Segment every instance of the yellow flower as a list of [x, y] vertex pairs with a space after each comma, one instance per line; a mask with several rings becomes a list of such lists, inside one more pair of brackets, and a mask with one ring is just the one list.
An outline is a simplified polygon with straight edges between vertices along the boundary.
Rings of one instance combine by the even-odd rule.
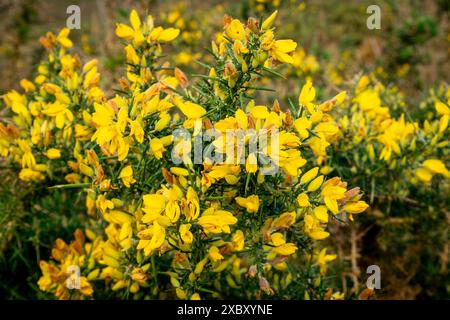
[[226, 35], [230, 38], [234, 40], [241, 40], [241, 41], [245, 39], [245, 32], [244, 28], [242, 24], [239, 20], [235, 19], [234, 19], [226, 26], [225, 31]]
[[190, 101], [184, 102], [180, 99], [176, 97], [174, 99], [174, 103], [180, 110], [188, 119], [198, 119], [202, 117], [206, 112], [206, 110], [201, 106]]
[[277, 254], [283, 256], [287, 256], [295, 253], [297, 250], [298, 249], [296, 245], [292, 243], [287, 243], [280, 246], [274, 248], [273, 251]]
[[422, 163], [423, 167], [431, 172], [436, 174], [440, 174], [446, 176], [448, 176], [449, 173], [445, 165], [441, 160], [435, 159], [429, 159], [425, 161]]
[[274, 21], [277, 15], [278, 11], [279, 10], [277, 10], [273, 12], [268, 18], [264, 20], [261, 26], [262, 31], [263, 30], [266, 30], [270, 28]]
[[314, 179], [308, 186], [307, 191], [309, 192], [313, 192], [320, 188], [321, 184], [322, 185], [324, 178], [323, 174], [322, 176], [321, 174], [320, 176]]
[[305, 232], [311, 239], [316, 240], [322, 240], [328, 237], [329, 233], [325, 231], [324, 230], [320, 225], [318, 219], [313, 216], [309, 214], [305, 216], [304, 221], [304, 230]]
[[296, 245], [292, 243], [286, 243], [286, 242], [282, 233], [277, 232], [271, 235], [271, 241], [274, 246], [276, 246], [270, 251], [277, 255], [283, 256], [287, 256], [295, 253], [298, 249]]
[[277, 232], [272, 234], [271, 234], [270, 238], [273, 245], [275, 246], [279, 246], [286, 243], [284, 242], [286, 242], [282, 233]]
[[45, 176], [40, 172], [29, 168], [25, 168], [21, 170], [19, 174], [19, 178], [24, 181], [40, 181], [45, 179]]
[[56, 127], [60, 129], [65, 125], [66, 119], [70, 124], [73, 120], [73, 114], [67, 107], [67, 105], [61, 104], [61, 103], [57, 101], [46, 106], [48, 107], [42, 111], [44, 114], [53, 117], [55, 117], [55, 121]]
[[164, 112], [160, 114], [160, 118], [155, 125], [155, 131], [160, 131], [167, 127], [171, 119], [171, 116], [166, 112]]
[[133, 41], [136, 46], [140, 46], [145, 40], [141, 28], [141, 22], [136, 10], [133, 9], [130, 14], [130, 22], [132, 27], [121, 23], [117, 24], [116, 29], [116, 35], [121, 38], [129, 40], [133, 40]]
[[433, 177], [434, 174], [440, 174], [447, 178], [450, 177], [450, 173], [447, 169], [445, 165], [441, 160], [435, 159], [429, 159], [424, 161], [421, 168], [416, 169], [415, 173], [417, 178], [423, 182], [427, 183], [430, 182]]
[[150, 146], [152, 151], [154, 155], [157, 159], [161, 159], [162, 157], [163, 152], [166, 150], [161, 140], [157, 138], [153, 138], [150, 142]]
[[[168, 217], [171, 223], [175, 223], [179, 219], [181, 211], [181, 210], [178, 203], [176, 198], [174, 199], [173, 200], [173, 195], [172, 198], [166, 205], [165, 212], [165, 216]], [[169, 192], [174, 194], [175, 192], [172, 188]]]
[[343, 211], [344, 211], [351, 214], [357, 214], [362, 212], [366, 210], [369, 206], [366, 202], [362, 201], [355, 201], [357, 202], [352, 202], [346, 203], [343, 207]]
[[327, 207], [325, 206], [319, 206], [314, 209], [314, 214], [316, 218], [322, 222], [328, 222], [328, 218]]
[[121, 178], [124, 184], [127, 188], [130, 188], [130, 185], [135, 183], [136, 181], [133, 177], [133, 170], [131, 165], [129, 165], [127, 166], [121, 170], [119, 177]]
[[307, 80], [306, 84], [302, 87], [301, 92], [299, 98], [299, 104], [305, 106], [310, 110], [312, 103], [312, 102], [315, 98], [316, 92], [311, 81]]
[[442, 116], [447, 115], [449, 115], [450, 117], [450, 108], [445, 104], [440, 101], [436, 101], [435, 104], [435, 108], [437, 113]]
[[310, 181], [316, 177], [319, 171], [319, 168], [317, 167], [315, 167], [311, 169], [304, 174], [302, 176], [300, 180], [301, 185], [302, 184], [306, 184], [310, 182]]
[[448, 125], [448, 124], [450, 117], [450, 116], [446, 114], [447, 115], [442, 116], [439, 122], [439, 133], [441, 133], [445, 131]]
[[20, 79], [20, 85], [25, 91], [26, 92], [31, 92], [35, 90], [35, 85], [33, 83], [26, 79], [22, 79], [21, 81]]
[[321, 230], [315, 230], [309, 233], [308, 234], [310, 238], [314, 240], [322, 240], [326, 238], [330, 235], [328, 232]]
[[143, 196], [143, 206], [142, 210], [146, 213], [142, 218], [142, 222], [145, 223], [150, 223], [157, 219], [160, 214], [162, 213], [165, 208], [166, 204], [166, 197], [160, 194], [148, 194]]
[[293, 211], [289, 212], [286, 212], [282, 214], [278, 217], [272, 222], [272, 227], [277, 229], [288, 228], [295, 223], [296, 219], [296, 213]]
[[286, 39], [288, 40], [276, 40], [272, 45], [270, 51], [271, 54], [274, 59], [284, 63], [292, 64], [293, 62], [293, 58], [288, 54], [294, 51], [297, 46], [296, 42], [290, 39]]
[[187, 169], [178, 167], [171, 167], [170, 170], [170, 172], [178, 176], [189, 176], [189, 171]]
[[182, 224], [179, 229], [180, 236], [182, 240], [185, 244], [191, 244], [193, 241], [193, 234], [189, 231], [191, 227], [191, 224]]
[[257, 161], [256, 157], [254, 153], [252, 153], [247, 157], [246, 164], [246, 171], [249, 173], [254, 173], [256, 172], [258, 168]]
[[307, 130], [311, 129], [312, 125], [312, 122], [308, 119], [303, 117], [298, 119], [294, 122], [294, 126], [296, 130], [301, 138], [305, 139], [309, 137], [309, 131]]
[[70, 31], [70, 29], [68, 28], [63, 28], [59, 33], [56, 38], [56, 41], [60, 43], [63, 47], [67, 48], [71, 48], [73, 44], [71, 40], [68, 38]]
[[422, 168], [418, 168], [415, 172], [416, 177], [422, 181], [426, 183], [430, 182], [433, 176], [431, 172], [429, 170]]
[[193, 300], [201, 300], [201, 298], [199, 294], [198, 293], [194, 293], [191, 297], [190, 299]]
[[165, 42], [169, 42], [175, 39], [179, 35], [180, 31], [179, 29], [173, 28], [164, 29], [161, 27], [155, 27], [151, 32], [148, 38], [148, 41]]
[[105, 199], [107, 198], [103, 195], [100, 195], [96, 200], [96, 207], [101, 211], [99, 212], [104, 213], [109, 209], [113, 209], [114, 208], [114, 204], [111, 200]]
[[102, 104], [94, 103], [94, 107], [95, 111], [92, 116], [92, 121], [97, 125], [101, 127], [111, 126], [114, 122], [114, 115], [115, 117], [114, 111], [110, 106], [106, 104]]
[[319, 266], [321, 275], [325, 275], [326, 273], [327, 267], [327, 263], [332, 261], [336, 259], [338, 257], [335, 255], [330, 255], [326, 254], [327, 250], [327, 248], [323, 248], [317, 257], [317, 263]]
[[198, 222], [203, 228], [206, 233], [212, 233], [216, 234], [224, 232], [225, 233], [231, 233], [229, 226], [234, 224], [237, 222], [237, 218], [233, 216], [230, 212], [223, 210], [216, 210], [213, 208], [208, 208], [199, 219]]
[[139, 240], [137, 248], [138, 250], [143, 249], [145, 256], [149, 256], [152, 252], [162, 246], [165, 240], [165, 229], [155, 222], [151, 227], [140, 232], [139, 235], [141, 239]]
[[208, 255], [212, 262], [216, 262], [222, 260], [224, 258], [222, 254], [220, 254], [219, 249], [215, 246], [213, 246], [209, 249], [208, 254]]
[[240, 230], [238, 230], [233, 234], [232, 239], [232, 245], [233, 251], [240, 251], [244, 248], [245, 242], [245, 238], [244, 233]]
[[346, 96], [346, 92], [344, 91], [341, 92], [331, 99], [330, 99], [319, 105], [319, 109], [324, 112], [330, 112], [333, 107], [338, 106], [345, 100]]
[[198, 197], [195, 191], [192, 187], [189, 187], [186, 194], [186, 199], [182, 199], [182, 209], [185, 216], [188, 221], [195, 220], [197, 219], [200, 213], [200, 208], [198, 200]]
[[297, 203], [298, 203], [300, 207], [308, 207], [312, 204], [310, 204], [308, 195], [306, 193], [302, 193], [298, 195], [297, 199]]
[[235, 199], [238, 205], [242, 207], [246, 208], [247, 212], [251, 213], [256, 212], [258, 212], [259, 208], [259, 199], [258, 195], [252, 195], [246, 198], [240, 197], [238, 197]]
[[143, 143], [144, 139], [144, 131], [141, 124], [139, 120], [135, 120], [130, 122], [130, 136], [134, 136], [137, 142], [142, 143]]
[[186, 300], [187, 296], [184, 290], [178, 287], [176, 289], [176, 294], [178, 298], [182, 300]]
[[337, 214], [339, 210], [337, 200], [341, 200], [341, 199], [345, 198], [345, 193], [347, 190], [341, 184], [341, 180], [337, 178], [333, 178], [324, 183], [322, 187], [322, 195], [325, 203], [327, 207], [333, 214]]
[[59, 149], [51, 148], [47, 150], [46, 155], [49, 159], [57, 159], [61, 157], [61, 150]]
[[249, 52], [248, 48], [245, 47], [240, 40], [236, 40], [233, 45], [233, 50], [237, 56], [238, 55], [244, 54]]
[[257, 119], [265, 119], [270, 115], [266, 106], [254, 106], [251, 110], [250, 112], [253, 117]]

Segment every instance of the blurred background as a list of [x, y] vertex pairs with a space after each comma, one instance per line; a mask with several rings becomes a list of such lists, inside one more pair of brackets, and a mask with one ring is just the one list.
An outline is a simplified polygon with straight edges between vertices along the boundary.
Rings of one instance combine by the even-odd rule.
[[[144, 0], [140, 1], [71, 1], [1, 0], [0, 5], [0, 27], [3, 31], [0, 37], [0, 66], [4, 76], [0, 86], [0, 92], [18, 87], [18, 80], [32, 75], [33, 68], [39, 60], [44, 50], [37, 40], [48, 31], [55, 31], [65, 26], [68, 15], [65, 10], [73, 3], [81, 8], [81, 29], [72, 31], [71, 37], [75, 39], [75, 49], [83, 58], [96, 57], [101, 59], [103, 69], [114, 76], [116, 69], [124, 59], [120, 44], [114, 34], [116, 21], [126, 21], [130, 8], [137, 8], [139, 12], [151, 14], [158, 23], [168, 26], [173, 25], [182, 29], [182, 35], [178, 41], [184, 43], [182, 52], [177, 50], [174, 62], [188, 71], [198, 66], [192, 61], [202, 57], [211, 40], [221, 28], [223, 15], [227, 14], [242, 19], [252, 16], [271, 13], [275, 9], [281, 10], [275, 25], [279, 27], [280, 37], [290, 37], [299, 43], [304, 50], [304, 57], [297, 56], [298, 65], [304, 62], [303, 73], [310, 74], [324, 73], [329, 82], [338, 85], [358, 73], [376, 70], [395, 81], [414, 98], [420, 89], [429, 87], [441, 80], [449, 81], [449, 43], [450, 39], [448, 15], [450, 3], [444, 0], [365, 1], [361, 0], [337, 1], [318, 0], [314, 1], [283, 0], [205, 1]], [[366, 13], [367, 6], [377, 4], [381, 10], [381, 30], [368, 30], [366, 20], [370, 14]], [[115, 78], [103, 77], [114, 83]]]

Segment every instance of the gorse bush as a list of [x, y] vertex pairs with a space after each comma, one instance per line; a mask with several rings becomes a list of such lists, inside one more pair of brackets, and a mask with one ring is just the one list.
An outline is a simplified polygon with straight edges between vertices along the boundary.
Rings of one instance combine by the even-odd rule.
[[[396, 216], [397, 208], [409, 207], [408, 216], [415, 215], [415, 228], [426, 239], [430, 227], [420, 227], [424, 219], [438, 231], [427, 240], [444, 245], [446, 240], [439, 228], [445, 228], [449, 173], [447, 169], [448, 151], [449, 89], [442, 87], [430, 95], [416, 115], [409, 112], [399, 90], [383, 85], [374, 74], [360, 76], [333, 96], [324, 98], [309, 76], [324, 70], [313, 55], [308, 54], [291, 39], [279, 39], [273, 26], [277, 11], [265, 19], [248, 18], [246, 23], [226, 15], [223, 19], [223, 31], [217, 34], [201, 61], [196, 61], [198, 73], [188, 75], [168, 61], [186, 61], [171, 45], [180, 37], [181, 19], [171, 15], [166, 18], [176, 24], [172, 27], [156, 26], [152, 16], [141, 17], [132, 9], [128, 23], [117, 23], [115, 33], [123, 47], [125, 73], [116, 86], [103, 85], [96, 59], [84, 62], [73, 51], [68, 29], [64, 28], [56, 35], [49, 32], [40, 41], [47, 55], [38, 65], [34, 79], [20, 81], [21, 93], [14, 90], [2, 95], [7, 117], [0, 117], [0, 155], [9, 173], [16, 174], [20, 184], [3, 195], [27, 207], [27, 213], [0, 230], [5, 236], [0, 249], [21, 253], [20, 233], [32, 239], [38, 260], [27, 266], [27, 273], [39, 270], [39, 278], [32, 278], [40, 297], [64, 299], [339, 299], [355, 297], [335, 283], [340, 271], [329, 265], [336, 257], [334, 225], [357, 225], [382, 214], [382, 219]], [[290, 75], [301, 79], [294, 99], [289, 99], [270, 88], [271, 78], [283, 76], [285, 70]], [[182, 34], [181, 49], [189, 53], [189, 64], [203, 55], [194, 52], [201, 35], [194, 30]], [[33, 227], [20, 226], [28, 218], [33, 217]], [[358, 216], [370, 206], [369, 217]]]
[[[77, 57], [67, 52], [72, 44], [65, 28], [56, 36], [50, 33], [40, 41], [48, 51], [48, 60], [40, 64], [35, 82], [21, 81], [25, 93], [9, 92], [4, 100], [14, 115], [12, 123], [2, 127], [2, 154], [21, 165], [20, 179], [57, 188], [86, 188], [86, 212], [92, 216], [93, 225], [75, 232], [75, 239], [69, 244], [58, 238], [50, 262], [40, 261], [42, 276], [38, 282], [39, 287], [61, 299], [91, 297], [101, 294], [140, 298], [210, 298], [275, 296], [281, 298], [324, 297], [324, 278], [327, 262], [336, 258], [315, 242], [329, 237], [326, 227], [329, 219], [360, 213], [367, 208], [358, 188], [349, 189], [339, 178], [327, 179], [314, 162], [315, 157], [322, 157], [330, 140], [340, 131], [327, 112], [345, 100], [345, 92], [322, 104], [315, 103], [315, 90], [309, 82], [301, 90], [298, 103], [285, 112], [276, 100], [271, 107], [256, 104], [253, 95], [259, 90], [258, 79], [273, 71], [275, 64], [294, 62], [290, 54], [298, 45], [292, 40], [277, 40], [271, 25], [277, 13], [262, 22], [250, 18], [244, 26], [239, 20], [225, 17], [223, 37], [212, 44], [211, 54], [215, 62], [197, 82], [191, 83], [183, 72], [162, 62], [162, 46], [179, 36], [179, 29], [156, 27], [151, 16], [142, 21], [134, 9], [129, 16], [131, 25], [117, 24], [116, 35], [125, 41], [127, 71], [115, 96], [108, 100], [98, 85], [100, 76], [94, 60], [82, 65]], [[73, 268], [80, 268], [79, 290], [70, 289]], [[199, 163], [191, 154], [195, 147], [204, 152]], [[214, 133], [201, 137], [208, 130]]]
[[[366, 216], [359, 221], [364, 229], [369, 228], [380, 234], [371, 254], [378, 255], [377, 261], [383, 269], [392, 269], [391, 278], [407, 269], [413, 276], [423, 277], [419, 284], [427, 289], [424, 295], [441, 294], [445, 296], [448, 291], [444, 283], [447, 272], [449, 183], [450, 174], [447, 168], [449, 157], [449, 137], [448, 124], [450, 112], [449, 106], [450, 90], [445, 86], [441, 86], [436, 90], [431, 90], [429, 96], [421, 102], [416, 111], [405, 103], [404, 98], [398, 88], [385, 86], [374, 76], [362, 76], [355, 86], [354, 98], [333, 111], [333, 115], [341, 129], [328, 155], [327, 162], [333, 169], [336, 174], [348, 179], [349, 183], [358, 185], [369, 194], [368, 201], [371, 207]], [[399, 260], [399, 252], [411, 252]], [[400, 288], [390, 288], [393, 294]], [[414, 282], [410, 285], [420, 285]]]

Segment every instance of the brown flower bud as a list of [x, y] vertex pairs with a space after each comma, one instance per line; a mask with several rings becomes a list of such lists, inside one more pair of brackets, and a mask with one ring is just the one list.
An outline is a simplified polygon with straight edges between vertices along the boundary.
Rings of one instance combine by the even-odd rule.
[[259, 24], [258, 20], [252, 17], [249, 17], [247, 21], [247, 27], [254, 33], [259, 33]]
[[163, 176], [165, 179], [169, 184], [173, 184], [173, 177], [170, 173], [166, 168], [162, 168], [162, 172]]
[[328, 289], [325, 294], [324, 296], [324, 300], [330, 300], [332, 296], [333, 292], [333, 289], [329, 288]]
[[188, 83], [188, 80], [186, 75], [181, 69], [177, 68], [175, 68], [174, 73], [176, 78], [179, 82], [182, 87], [186, 87]]
[[292, 126], [294, 121], [293, 122], [293, 118], [290, 110], [287, 110], [286, 113], [285, 123], [288, 127]]
[[229, 78], [233, 78], [237, 76], [237, 72], [236, 68], [232, 62], [230, 61], [229, 60], [225, 66], [224, 73], [224, 78], [228, 79]]
[[359, 298], [361, 300], [368, 300], [372, 297], [374, 296], [375, 292], [374, 290], [370, 288], [366, 288], [360, 293]]
[[279, 114], [280, 112], [280, 107], [279, 103], [277, 99], [276, 98], [273, 104], [272, 110], [276, 113]]
[[247, 116], [248, 122], [248, 128], [251, 129], [255, 129], [256, 127], [253, 117], [250, 115]]
[[271, 292], [270, 284], [269, 283], [265, 277], [260, 277], [259, 280], [259, 285], [260, 289], [266, 293], [266, 294], [270, 294]]
[[139, 282], [144, 282], [146, 281], [148, 277], [144, 270], [141, 268], [134, 268], [132, 272], [132, 279]]
[[252, 278], [256, 276], [257, 270], [257, 266], [255, 265], [251, 265], [248, 270], [247, 275]]
[[100, 191], [108, 191], [111, 187], [111, 180], [109, 179], [104, 179], [106, 180], [102, 180], [100, 184]]
[[103, 181], [104, 177], [104, 172], [103, 168], [100, 164], [96, 164], [96, 177], [94, 183], [97, 184], [101, 181]]
[[223, 18], [223, 23], [224, 27], [228, 26], [231, 22], [232, 21], [232, 17], [226, 14], [225, 14]]
[[128, 80], [126, 78], [122, 78], [118, 81], [119, 83], [119, 85], [123, 91], [124, 89], [125, 91], [130, 89], [130, 85]]
[[74, 59], [74, 68], [77, 69], [81, 67], [81, 62], [80, 58], [78, 54], [75, 54], [73, 55]]
[[212, 129], [213, 129], [213, 125], [210, 120], [211, 119], [205, 118], [203, 120], [203, 126], [205, 130]]
[[143, 70], [144, 74], [144, 78], [145, 82], [149, 83], [153, 80], [153, 76], [149, 68], [146, 68]]

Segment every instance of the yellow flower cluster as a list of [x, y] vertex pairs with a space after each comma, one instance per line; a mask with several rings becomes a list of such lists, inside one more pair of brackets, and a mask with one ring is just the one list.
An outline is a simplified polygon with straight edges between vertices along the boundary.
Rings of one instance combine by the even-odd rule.
[[0, 123], [0, 152], [4, 157], [8, 156], [21, 165], [20, 178], [25, 181], [41, 181], [48, 177], [57, 179], [64, 171], [71, 172], [65, 179], [71, 182], [80, 182], [81, 178], [77, 172], [83, 172], [83, 164], [80, 160], [80, 148], [92, 136], [91, 113], [93, 104], [103, 101], [105, 97], [104, 93], [98, 86], [100, 75], [97, 71], [97, 60], [91, 60], [82, 66], [78, 57], [67, 52], [67, 48], [72, 47], [72, 42], [68, 37], [70, 29], [64, 29], [56, 36], [49, 32], [45, 37], [41, 38], [41, 42], [48, 52], [48, 60], [42, 62], [38, 67], [38, 74], [33, 82], [24, 79], [20, 83], [25, 93], [21, 94], [14, 90], [5, 94], [3, 98], [5, 104], [13, 113], [12, 121], [6, 125]]
[[[69, 245], [61, 239], [57, 240], [55, 246], [52, 250], [52, 258], [59, 263], [56, 265], [43, 261], [40, 262], [40, 267], [42, 271], [42, 277], [39, 279], [38, 284], [41, 290], [54, 293], [55, 296], [60, 299], [69, 299], [67, 298], [80, 299], [93, 296], [93, 288], [88, 279], [95, 275], [95, 271], [90, 274], [95, 264], [95, 256], [98, 252], [98, 241], [91, 242], [86, 243], [84, 234], [79, 229], [74, 232], [74, 239]], [[74, 266], [81, 266], [84, 273], [89, 275], [86, 277], [81, 275], [81, 270], [77, 268], [71, 269]], [[79, 290], [69, 290], [72, 286]]]
[[[162, 44], [174, 40], [180, 33], [179, 29], [156, 27], [151, 16], [142, 21], [134, 9], [130, 15], [130, 25], [117, 24], [116, 35], [125, 41], [126, 77], [119, 80], [120, 90], [108, 100], [98, 86], [99, 78], [95, 59], [82, 66], [78, 58], [65, 52], [72, 44], [65, 29], [56, 36], [49, 34], [41, 41], [49, 51], [48, 60], [39, 66], [39, 75], [33, 82], [23, 81], [24, 95], [13, 91], [4, 96], [5, 104], [14, 112], [13, 123], [0, 126], [0, 153], [21, 165], [20, 179], [42, 183], [46, 177], [59, 184], [58, 176], [64, 176], [66, 183], [59, 188], [86, 188], [86, 211], [95, 218], [96, 232], [87, 229], [91, 243], [85, 243], [81, 232], [77, 231], [71, 245], [59, 239], [52, 253], [53, 262], [41, 262], [42, 275], [38, 287], [62, 299], [74, 297], [66, 286], [68, 266], [76, 266], [81, 271], [80, 294], [84, 297], [96, 296], [96, 286], [137, 298], [224, 298], [231, 294], [251, 298], [282, 294], [289, 286], [301, 283], [299, 265], [313, 265], [317, 271], [312, 273], [318, 286], [326, 270], [326, 264], [334, 259], [317, 241], [328, 237], [327, 225], [330, 219], [344, 219], [364, 211], [367, 207], [358, 188], [349, 189], [339, 177], [327, 178], [328, 166], [321, 166], [327, 158], [327, 147], [339, 138], [340, 125], [329, 113], [344, 102], [347, 93], [343, 92], [322, 103], [316, 102], [316, 90], [310, 80], [301, 89], [297, 104], [285, 109], [275, 100], [271, 106], [256, 104], [253, 94], [259, 90], [258, 81], [278, 64], [295, 62], [292, 55], [297, 45], [293, 40], [277, 40], [272, 25], [277, 11], [261, 23], [251, 17], [245, 24], [228, 16], [224, 18], [224, 31], [212, 45], [213, 64], [197, 83], [191, 83], [182, 71], [162, 62]], [[396, 140], [391, 144], [390, 137], [378, 139], [396, 153], [395, 144], [408, 135], [402, 127], [385, 130], [393, 124], [385, 124], [382, 132], [394, 135]], [[204, 137], [203, 131], [216, 131], [214, 139]], [[201, 162], [192, 158], [198, 148], [202, 153]], [[259, 149], [251, 147], [259, 141]]]
[[[435, 174], [447, 180], [450, 176], [445, 164], [448, 157], [449, 134], [448, 127], [449, 117], [450, 89], [441, 88], [439, 95], [434, 94], [427, 103], [427, 118], [421, 123], [415, 121], [405, 108], [402, 97], [395, 93], [396, 88], [387, 88], [374, 77], [364, 76], [359, 79], [355, 92], [355, 96], [349, 105], [339, 108], [333, 115], [341, 129], [332, 149], [336, 156], [342, 158], [347, 157], [346, 162], [351, 163], [353, 172], [363, 173], [366, 177], [376, 177], [389, 171], [400, 179], [391, 185], [396, 186], [406, 177], [405, 188], [410, 184], [429, 184]], [[387, 101], [396, 96], [398, 101]], [[394, 103], [396, 107], [388, 105]], [[398, 189], [390, 192], [398, 192]]]

